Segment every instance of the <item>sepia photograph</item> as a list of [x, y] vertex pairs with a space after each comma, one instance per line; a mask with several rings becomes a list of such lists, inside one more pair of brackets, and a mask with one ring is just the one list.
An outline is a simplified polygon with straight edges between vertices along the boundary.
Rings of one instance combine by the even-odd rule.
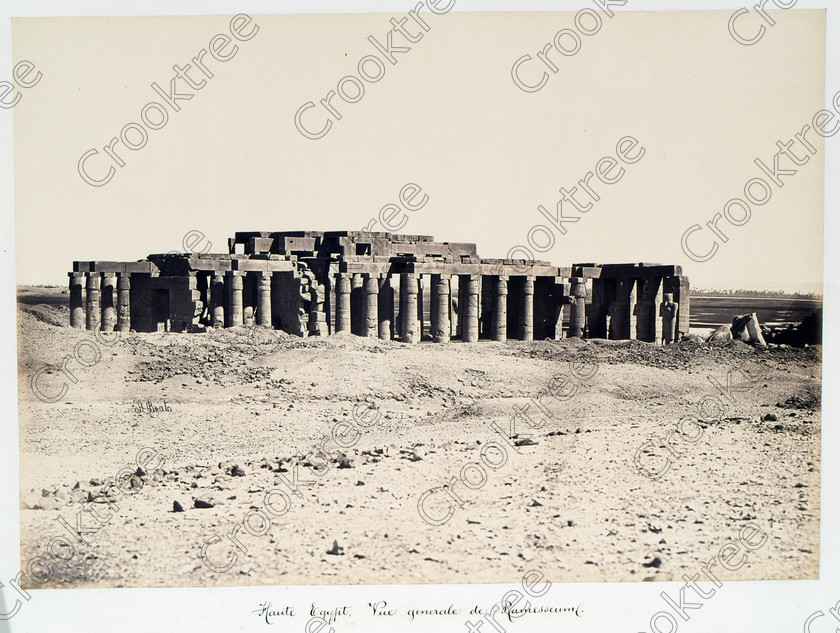
[[[274, 624], [309, 633], [400, 626], [504, 633], [510, 627], [588, 631], [618, 629], [672, 633], [718, 593], [746, 591], [757, 581], [819, 582], [836, 573], [823, 557], [831, 529], [822, 504], [832, 503], [823, 438], [823, 250], [826, 192], [837, 176], [825, 168], [840, 121], [840, 86], [827, 82], [827, 8], [775, 3], [704, 10], [637, 10], [627, 1], [593, 1], [552, 11], [467, 7], [454, 0], [426, 0], [402, 8], [318, 14], [239, 9], [152, 16], [131, 10], [10, 18], [12, 73], [0, 85], [0, 106], [13, 113], [13, 213], [15, 321], [6, 324], [15, 363], [17, 481], [11, 479], [18, 567], [2, 569], [0, 611], [13, 632], [42, 593], [72, 605], [74, 590], [247, 588], [234, 620], [250, 631]], [[631, 611], [600, 614], [611, 590], [633, 592]], [[810, 630], [809, 606], [799, 604], [791, 621]], [[762, 582], [760, 590], [785, 592], [786, 584]]]

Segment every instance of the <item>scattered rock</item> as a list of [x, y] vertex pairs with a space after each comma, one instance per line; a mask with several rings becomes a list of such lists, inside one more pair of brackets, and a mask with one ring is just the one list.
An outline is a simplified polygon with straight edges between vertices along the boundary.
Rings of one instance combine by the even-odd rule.
[[775, 414], [769, 413], [767, 413], [762, 417], [762, 421], [774, 421], [774, 422], [778, 420], [778, 418]]
[[344, 548], [339, 546], [336, 539], [334, 540], [332, 548], [325, 552], [330, 555], [344, 555]]
[[649, 562], [643, 563], [642, 566], [648, 568], [659, 568], [662, 564], [662, 559], [657, 555], [654, 559]]
[[710, 336], [707, 338], [707, 342], [712, 343], [722, 343], [727, 342], [732, 340], [732, 333], [730, 327], [725, 325], [722, 325], [712, 332]]
[[184, 512], [184, 509], [180, 503], [177, 500], [173, 502], [173, 512]]
[[755, 312], [750, 314], [734, 317], [731, 328], [731, 332], [734, 338], [748, 343], [752, 343], [766, 347], [766, 342], [762, 334], [761, 328]]
[[537, 443], [530, 438], [519, 439], [514, 441], [514, 445], [517, 447], [522, 446], [526, 446], [537, 445]]
[[195, 499], [194, 503], [194, 507], [198, 509], [206, 509], [213, 508], [214, 504], [204, 501], [200, 499]]
[[775, 405], [780, 408], [795, 409], [814, 409], [814, 402], [811, 400], [807, 400], [798, 396], [792, 396], [781, 402], [779, 402]]

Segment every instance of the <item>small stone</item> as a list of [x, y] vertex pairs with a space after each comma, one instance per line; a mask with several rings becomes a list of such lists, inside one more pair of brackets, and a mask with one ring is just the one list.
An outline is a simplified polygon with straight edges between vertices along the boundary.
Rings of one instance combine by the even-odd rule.
[[213, 508], [214, 504], [198, 499], [197, 498], [194, 502], [194, 507], [198, 509], [206, 509]]
[[173, 502], [173, 512], [184, 512], [184, 509], [180, 503], [177, 500]]
[[762, 421], [774, 421], [774, 422], [778, 420], [778, 418], [775, 414], [769, 413], [767, 413], [762, 417]]
[[646, 563], [642, 563], [643, 567], [650, 568], [659, 568], [662, 564], [662, 560], [660, 557], [656, 556], [652, 561]]
[[514, 441], [514, 444], [516, 447], [525, 446], [537, 445], [536, 441], [535, 443], [531, 438], [525, 438]]
[[344, 548], [339, 546], [336, 540], [334, 540], [333, 547], [325, 552], [330, 555], [344, 555]]

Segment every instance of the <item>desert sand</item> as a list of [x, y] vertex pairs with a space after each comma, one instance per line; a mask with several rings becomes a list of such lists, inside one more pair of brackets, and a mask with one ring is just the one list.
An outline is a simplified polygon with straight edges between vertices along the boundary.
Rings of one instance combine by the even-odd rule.
[[[240, 328], [202, 333], [129, 333], [107, 346], [87, 331], [70, 329], [67, 307], [21, 306], [18, 313], [20, 472], [22, 570], [47, 573], [32, 557], [52, 555], [59, 558], [43, 585], [23, 576], [29, 587], [98, 587], [515, 582], [528, 570], [539, 569], [554, 582], [672, 580], [691, 575], [752, 522], [769, 538], [737, 571], [718, 570], [721, 580], [818, 578], [820, 495], [820, 347], [761, 349], [737, 341], [715, 346], [687, 342], [665, 347], [633, 341], [580, 340], [405, 344], [347, 336], [302, 339], [277, 332]], [[428, 497], [426, 507], [434, 518], [455, 511], [443, 525], [429, 525], [417, 512], [422, 493], [450, 482], [494, 440], [506, 448], [507, 461], [499, 468], [485, 468], [486, 482], [474, 491], [460, 482], [451, 489], [463, 506], [440, 489]], [[567, 399], [541, 398], [550, 416], [539, 429], [511, 420], [518, 406], [535, 413], [534, 399], [557, 376], [569, 376], [572, 363], [598, 370]], [[247, 515], [253, 532], [259, 532], [268, 491], [287, 492], [288, 508], [255, 536], [240, 527]], [[57, 402], [42, 402], [32, 391], [31, 378], [44, 365], [59, 365], [67, 355], [75, 383], [59, 370], [39, 375], [43, 394], [68, 390]], [[359, 431], [356, 443], [339, 451], [334, 441], [324, 443], [329, 462], [311, 451], [336, 427]], [[140, 449], [153, 448], [158, 457], [132, 476]], [[233, 560], [229, 570], [216, 573], [201, 561], [202, 545], [209, 542], [205, 553], [217, 567]], [[77, 514], [87, 530], [83, 544], [58, 519], [76, 528]], [[295, 473], [296, 453], [307, 456], [297, 464], [299, 497], [287, 485]], [[681, 418], [695, 441], [673, 435]], [[354, 419], [354, 409], [376, 414], [362, 426]], [[267, 499], [279, 513], [285, 498], [277, 492]], [[660, 477], [643, 476], [634, 461], [654, 473], [670, 464]], [[107, 481], [117, 475], [127, 492], [117, 492]], [[89, 368], [73, 359], [74, 349], [90, 361]], [[721, 413], [710, 406], [712, 395], [725, 405]]]

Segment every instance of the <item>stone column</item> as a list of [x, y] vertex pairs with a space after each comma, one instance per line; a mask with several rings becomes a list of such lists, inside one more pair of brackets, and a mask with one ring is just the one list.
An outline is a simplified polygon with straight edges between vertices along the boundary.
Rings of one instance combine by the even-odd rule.
[[482, 275], [481, 279], [479, 301], [479, 338], [492, 338], [492, 318], [495, 288], [494, 279], [493, 275]]
[[464, 275], [462, 274], [458, 276], [458, 316], [457, 320], [458, 330], [458, 335], [463, 342], [465, 339], [464, 331], [465, 315], [465, 310], [468, 300], [468, 291], [470, 275]]
[[100, 312], [100, 273], [91, 272], [87, 273], [86, 288], [86, 330], [95, 330], [99, 327], [101, 315]]
[[521, 327], [520, 338], [524, 341], [533, 341], [534, 335], [534, 279], [525, 277], [522, 291], [522, 303], [520, 316], [521, 320]]
[[350, 299], [351, 287], [349, 274], [343, 273], [339, 273], [336, 288], [336, 293], [337, 299], [336, 304], [335, 329], [336, 333], [347, 332], [351, 332], [351, 321], [350, 317], [351, 305]]
[[608, 308], [608, 338], [612, 340], [622, 340], [630, 337], [630, 296], [631, 292], [630, 287], [632, 280], [625, 278], [619, 278], [614, 281], [614, 301], [610, 302]]
[[493, 312], [491, 318], [491, 340], [504, 342], [507, 338], [507, 277], [499, 275], [496, 281], [493, 302]]
[[450, 282], [450, 277], [447, 273], [438, 275], [432, 275], [432, 288], [430, 309], [431, 311], [431, 333], [434, 341], [440, 343], [449, 342], [451, 334], [451, 327], [449, 314], [451, 293]]
[[[568, 311], [570, 314], [572, 304], [574, 299], [571, 295], [571, 287], [568, 282], [564, 282], [562, 277], [555, 277], [555, 282], [553, 287], [554, 315], [554, 320], [552, 325], [553, 337], [554, 340], [561, 340], [564, 336], [564, 319], [567, 312], [566, 306], [569, 306]], [[565, 336], [568, 337], [568, 330]]]
[[636, 326], [634, 335], [631, 331], [631, 338], [642, 341], [651, 341], [652, 331], [651, 312], [648, 300], [652, 290], [650, 283], [650, 279], [639, 279], [637, 282], [636, 302], [631, 307], [632, 313], [635, 318]]
[[361, 327], [361, 335], [367, 337], [378, 337], [379, 310], [378, 302], [379, 284], [378, 274], [370, 273], [364, 278], [363, 297], [363, 311]]
[[460, 278], [456, 275], [457, 293], [453, 297], [452, 284], [450, 280], [450, 296], [449, 309], [450, 331], [450, 338], [460, 336], [459, 315], [461, 297], [460, 282]]
[[351, 332], [356, 335], [362, 335], [363, 323], [365, 319], [364, 308], [364, 279], [362, 273], [353, 273], [351, 280], [351, 289], [350, 293], [351, 308], [350, 312], [351, 318]]
[[420, 334], [417, 316], [418, 308], [418, 283], [416, 275], [412, 273], [403, 273], [400, 280], [401, 286], [401, 302], [400, 310], [401, 320], [401, 341], [408, 343], [416, 343], [420, 341]]
[[422, 341], [423, 332], [425, 323], [424, 318], [424, 311], [426, 287], [425, 276], [422, 274], [416, 274], [417, 284], [417, 341]]
[[131, 328], [130, 303], [130, 275], [126, 273], [121, 273], [117, 281], [118, 296], [117, 313], [118, 320], [116, 329], [121, 332], [129, 332]]
[[658, 318], [664, 299], [664, 279], [659, 278], [655, 281], [657, 290], [653, 299], [652, 314], [651, 314], [653, 325], [653, 340], [657, 345], [661, 345], [663, 341], [663, 322]]
[[640, 280], [632, 279], [628, 279], [629, 289], [629, 329], [628, 338], [635, 341], [637, 338], [637, 317], [635, 309], [634, 309], [638, 299], [639, 293]]
[[664, 299], [661, 305], [658, 313], [661, 318], [661, 324], [662, 336], [661, 341], [656, 341], [667, 345], [675, 342], [675, 323], [679, 308], [678, 304], [674, 303], [672, 293], [664, 293]]
[[686, 336], [689, 334], [690, 318], [690, 285], [688, 276], [683, 275], [678, 278], [679, 293], [677, 299], [678, 308], [677, 321], [673, 341], [679, 340], [680, 336]]
[[559, 278], [551, 276], [536, 276], [534, 283], [534, 298], [533, 302], [534, 316], [534, 337], [538, 339], [553, 338], [555, 332], [554, 327], [557, 320], [559, 299], [562, 294], [562, 283], [558, 288]]
[[311, 280], [310, 289], [310, 306], [308, 328], [309, 336], [321, 336], [328, 334], [327, 315], [325, 306], [326, 296], [326, 288], [324, 284], [319, 284], [316, 276]]
[[325, 333], [331, 334], [335, 333], [335, 324], [336, 284], [331, 270], [331, 266], [327, 265], [324, 270], [324, 290], [325, 294], [324, 315], [326, 322], [326, 326]]
[[220, 272], [216, 272], [211, 280], [210, 295], [210, 309], [213, 328], [222, 328], [225, 324], [224, 295], [225, 289], [225, 281], [224, 277]]
[[[244, 271], [241, 275], [243, 287], [242, 293], [243, 305], [243, 320], [242, 325], [249, 327], [255, 326], [255, 313], [257, 309], [259, 301], [259, 273]], [[253, 283], [256, 279], [257, 283]]]
[[257, 324], [264, 327], [272, 327], [271, 299], [271, 272], [267, 271], [262, 271], [259, 276], [258, 289]]
[[379, 338], [383, 340], [389, 340], [393, 337], [392, 332], [392, 325], [394, 310], [393, 288], [392, 288], [389, 274], [385, 273], [379, 281], [379, 295], [378, 308], [379, 312], [378, 316], [379, 320], [378, 331]]
[[589, 338], [608, 338], [608, 316], [609, 308], [608, 293], [611, 286], [615, 281], [606, 279], [592, 278], [591, 302], [587, 306], [587, 325]]
[[481, 292], [482, 275], [478, 274], [472, 274], [461, 276], [465, 290], [464, 300], [461, 306], [461, 333], [463, 342], [477, 342], [479, 339], [479, 299]]
[[585, 329], [585, 311], [586, 289], [585, 278], [579, 277], [573, 277], [570, 279], [571, 285], [570, 293], [574, 300], [570, 307], [570, 316], [569, 337], [583, 337]]
[[243, 278], [241, 273], [237, 271], [229, 271], [227, 274], [228, 302], [226, 313], [226, 327], [232, 327], [241, 326], [243, 323]]
[[102, 279], [101, 296], [101, 331], [112, 332], [116, 324], [117, 318], [115, 305], [116, 277], [112, 272], [104, 275]]
[[72, 328], [83, 329], [85, 322], [85, 316], [83, 292], [83, 279], [84, 273], [80, 273], [70, 272], [69, 277], [70, 324]]

